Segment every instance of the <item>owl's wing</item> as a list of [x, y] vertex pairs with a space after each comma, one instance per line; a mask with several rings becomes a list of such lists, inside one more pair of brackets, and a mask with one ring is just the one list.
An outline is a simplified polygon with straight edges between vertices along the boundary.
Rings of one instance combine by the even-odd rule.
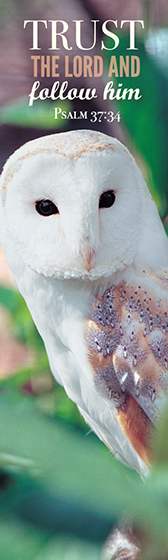
[[149, 274], [135, 285], [136, 280], [128, 284], [124, 281], [117, 285], [107, 289], [101, 297], [92, 298], [87, 326], [86, 339], [89, 360], [92, 367], [96, 388], [108, 401], [110, 406], [116, 410], [118, 422], [127, 438], [138, 454], [145, 463], [149, 465], [151, 458], [151, 439], [155, 425], [161, 409], [166, 401], [168, 390], [168, 270], [157, 274]]

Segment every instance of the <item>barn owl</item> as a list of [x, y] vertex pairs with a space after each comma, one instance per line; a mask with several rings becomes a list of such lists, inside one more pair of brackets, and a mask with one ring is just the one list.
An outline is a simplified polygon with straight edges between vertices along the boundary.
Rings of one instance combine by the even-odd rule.
[[127, 465], [133, 467], [143, 475], [147, 472], [151, 457], [151, 437], [161, 409], [166, 401], [168, 388], [168, 241], [154, 202], [137, 165], [127, 148], [115, 139], [94, 131], [80, 130], [46, 136], [27, 143], [14, 153], [5, 164], [1, 177], [0, 216], [0, 240], [10, 268], [20, 291], [25, 299], [37, 327], [44, 341], [52, 372], [58, 382], [63, 385], [69, 397], [75, 402], [86, 421], [113, 453]]

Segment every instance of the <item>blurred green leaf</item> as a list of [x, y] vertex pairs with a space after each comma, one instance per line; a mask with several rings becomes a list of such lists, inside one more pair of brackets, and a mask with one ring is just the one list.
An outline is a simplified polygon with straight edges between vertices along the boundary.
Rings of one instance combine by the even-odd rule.
[[[28, 106], [28, 99], [24, 98], [4, 106], [0, 110], [0, 124], [7, 124], [25, 127], [34, 128], [47, 129], [54, 129], [60, 127], [64, 128], [66, 125], [66, 119], [62, 119], [59, 115], [57, 119], [53, 118], [55, 117], [54, 108], [58, 106], [57, 102], [54, 103], [46, 100], [44, 101], [36, 100], [32, 106]], [[59, 101], [59, 107], [63, 110], [68, 112], [70, 109], [70, 101], [64, 101], [63, 103]]]
[[19, 521], [7, 517], [0, 520], [0, 556], [1, 560], [36, 560], [38, 554], [41, 550], [47, 539], [47, 535], [41, 530], [37, 530], [32, 526], [25, 525]]
[[[136, 474], [128, 471], [112, 457], [95, 436], [85, 437], [83, 432], [73, 431], [61, 424], [41, 415], [35, 410], [31, 399], [25, 398], [20, 402], [13, 402], [13, 392], [7, 396], [0, 394], [0, 442], [1, 452], [33, 460], [33, 464], [41, 479], [47, 481], [47, 485], [52, 487], [52, 490], [73, 498], [91, 508], [95, 508], [104, 515], [108, 517], [114, 510], [114, 495], [119, 507], [125, 502], [123, 494], [118, 495], [118, 490], [113, 488], [112, 479], [112, 463], [123, 490], [128, 484], [128, 480], [138, 479], [138, 485], [144, 486]], [[106, 471], [106, 478], [102, 475]]]
[[7, 307], [14, 315], [17, 310], [19, 306], [20, 307], [22, 300], [24, 301], [17, 290], [14, 290], [3, 287], [5, 286], [0, 286], [0, 303]]
[[8, 468], [9, 467], [17, 471], [17, 470], [21, 470], [23, 472], [25, 468], [25, 470], [32, 469], [34, 465], [31, 459], [25, 459], [22, 457], [17, 457], [16, 455], [12, 455], [7, 453], [4, 453], [0, 452], [0, 469]]
[[[168, 543], [167, 531], [168, 521], [168, 470], [164, 470], [158, 466], [147, 479], [144, 483], [136, 473], [127, 469], [110, 455], [103, 445], [92, 435], [86, 438], [82, 432], [74, 431], [60, 423], [44, 417], [35, 410], [31, 400], [26, 398], [19, 403], [13, 401], [13, 394], [0, 394], [0, 433], [1, 451], [33, 462], [31, 466], [29, 462], [29, 472], [41, 481], [52, 495], [62, 500], [66, 499], [77, 504], [91, 512], [97, 512], [108, 522], [114, 518], [121, 516], [123, 512], [127, 512], [138, 526], [149, 535], [152, 541], [152, 553], [148, 550], [148, 560], [161, 560], [166, 557], [157, 551], [164, 551]], [[12, 496], [11, 488], [0, 501], [0, 511], [9, 506]], [[13, 472], [13, 465], [9, 465], [9, 472]], [[24, 492], [21, 488], [21, 499], [23, 500]]]
[[[108, 524], [124, 513], [133, 518], [138, 527], [148, 535], [150, 546], [145, 554], [144, 559], [151, 560], [168, 560], [165, 551], [168, 544], [167, 528], [168, 522], [168, 469], [159, 462], [144, 483], [137, 474], [127, 469], [112, 456], [93, 434], [86, 438], [82, 432], [70, 429], [67, 426], [43, 416], [34, 408], [32, 400], [24, 397], [19, 403], [14, 397], [14, 391], [10, 393], [0, 395], [0, 441], [2, 464], [10, 474], [27, 470], [35, 480], [40, 480], [53, 498], [76, 504], [72, 507], [86, 508], [95, 515], [97, 511]], [[14, 504], [23, 501], [27, 512], [29, 491], [21, 484], [20, 489], [10, 488], [1, 496], [0, 507], [1, 514]], [[166, 435], [166, 418], [163, 429], [162, 440]], [[46, 515], [47, 513], [47, 500], [45, 499]], [[49, 509], [52, 511], [51, 499]], [[34, 508], [32, 501], [32, 513]], [[5, 455], [5, 464], [3, 461]]]
[[64, 536], [65, 537], [55, 538], [45, 546], [42, 553], [39, 554], [36, 560], [95, 560], [99, 560], [100, 556], [100, 547], [93, 544], [88, 543], [85, 541], [81, 541], [77, 539]]
[[[55, 492], [45, 486], [45, 483], [39, 482], [37, 477], [34, 471], [34, 478], [28, 476], [28, 472], [24, 471], [22, 475], [19, 470], [8, 469], [7, 473], [0, 471], [0, 495], [1, 493], [0, 505], [1, 519], [10, 514], [13, 518], [17, 517], [26, 523], [30, 523], [36, 527], [43, 528], [51, 534], [63, 533], [76, 535], [78, 538], [94, 542], [98, 544], [104, 541], [109, 533], [114, 519], [102, 516], [94, 507], [85, 507], [83, 503], [77, 502], [75, 498], [71, 499], [63, 493]], [[3, 478], [6, 486], [2, 488]]]
[[[149, 485], [150, 501], [146, 500], [147, 487], [136, 473], [127, 469], [114, 458], [99, 441], [95, 436], [85, 437], [83, 432], [73, 431], [58, 422], [43, 417], [34, 408], [30, 399], [25, 398], [19, 403], [13, 403], [13, 393], [9, 395], [0, 395], [0, 432], [1, 452], [8, 453], [33, 460], [35, 467], [43, 479], [47, 480], [47, 484], [52, 484], [52, 488], [71, 496], [91, 507], [95, 506], [106, 515], [110, 515], [114, 510], [119, 511], [124, 507], [133, 509], [137, 515], [144, 516], [144, 503], [147, 510], [151, 509], [152, 496], [151, 485]], [[151, 512], [154, 519], [157, 513], [158, 504]], [[105, 471], [106, 477], [102, 476]]]
[[6, 288], [4, 286], [0, 286], [0, 303], [9, 310], [12, 316], [12, 321], [13, 329], [16, 335], [21, 341], [31, 345], [32, 346], [38, 346], [42, 347], [43, 343], [41, 338], [34, 324], [29, 311], [24, 300], [18, 291]]
[[6, 517], [0, 521], [0, 556], [1, 560], [99, 560], [100, 556], [100, 546], [83, 541], [79, 539], [62, 534], [61, 536], [52, 537], [48, 532], [41, 528], [36, 527], [31, 524], [21, 522], [18, 518], [12, 519], [8, 516], [4, 516]]

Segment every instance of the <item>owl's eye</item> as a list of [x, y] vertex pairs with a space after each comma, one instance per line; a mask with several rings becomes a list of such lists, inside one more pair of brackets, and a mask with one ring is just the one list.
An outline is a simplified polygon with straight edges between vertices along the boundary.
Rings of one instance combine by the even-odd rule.
[[59, 212], [59, 211], [56, 205], [51, 201], [47, 199], [43, 199], [35, 202], [35, 206], [36, 210], [40, 215], [45, 216], [49, 216], [53, 214], [58, 214]]
[[112, 206], [114, 204], [115, 200], [115, 195], [113, 191], [111, 190], [108, 191], [103, 193], [102, 193], [99, 200], [99, 208], [108, 208]]

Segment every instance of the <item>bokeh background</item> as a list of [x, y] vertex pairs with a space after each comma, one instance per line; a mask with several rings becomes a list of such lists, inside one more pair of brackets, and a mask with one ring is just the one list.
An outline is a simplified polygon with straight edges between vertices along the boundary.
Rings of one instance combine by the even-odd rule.
[[[111, 529], [124, 519], [130, 520], [134, 525], [141, 541], [143, 560], [168, 560], [168, 457], [167, 436], [168, 414], [164, 413], [155, 442], [154, 467], [151, 474], [145, 482], [135, 473], [121, 465], [98, 440], [81, 418], [77, 409], [51, 375], [44, 347], [23, 300], [18, 292], [1, 250], [0, 255], [0, 560], [100, 560], [102, 546]], [[0, 0], [0, 169], [11, 153], [25, 142], [39, 136], [79, 127], [96, 129], [116, 137], [127, 145], [136, 158], [158, 207], [164, 226], [168, 229], [168, 54], [168, 0], [33, 0]], [[121, 121], [111, 123], [53, 119], [53, 102], [36, 102], [32, 108], [28, 108], [28, 96], [33, 82], [32, 65], [30, 60], [32, 36], [30, 25], [23, 31], [24, 19], [59, 19], [69, 22], [69, 40], [74, 49], [68, 55], [80, 54], [75, 45], [73, 19], [85, 20], [84, 44], [91, 45], [93, 40], [92, 18], [99, 20], [97, 45], [92, 51], [84, 52], [89, 55], [100, 54], [104, 57], [104, 64], [108, 67], [111, 51], [100, 51], [101, 23], [107, 19], [145, 19], [145, 31], [137, 33], [138, 55], [141, 61], [141, 72], [138, 78], [121, 78], [125, 87], [140, 87], [144, 97], [139, 101], [101, 102], [101, 93], [108, 78], [105, 72], [101, 78], [72, 78], [69, 82], [69, 87], [97, 87], [99, 98], [88, 102], [61, 102], [63, 108], [69, 110], [121, 111]], [[119, 47], [113, 52], [116, 56], [128, 54], [129, 35], [127, 28], [120, 33], [121, 39]], [[48, 31], [40, 30], [40, 54], [48, 55], [49, 37]], [[63, 65], [65, 52], [60, 48], [61, 72], [60, 82], [64, 80]], [[51, 87], [54, 78], [40, 79], [42, 87]]]

